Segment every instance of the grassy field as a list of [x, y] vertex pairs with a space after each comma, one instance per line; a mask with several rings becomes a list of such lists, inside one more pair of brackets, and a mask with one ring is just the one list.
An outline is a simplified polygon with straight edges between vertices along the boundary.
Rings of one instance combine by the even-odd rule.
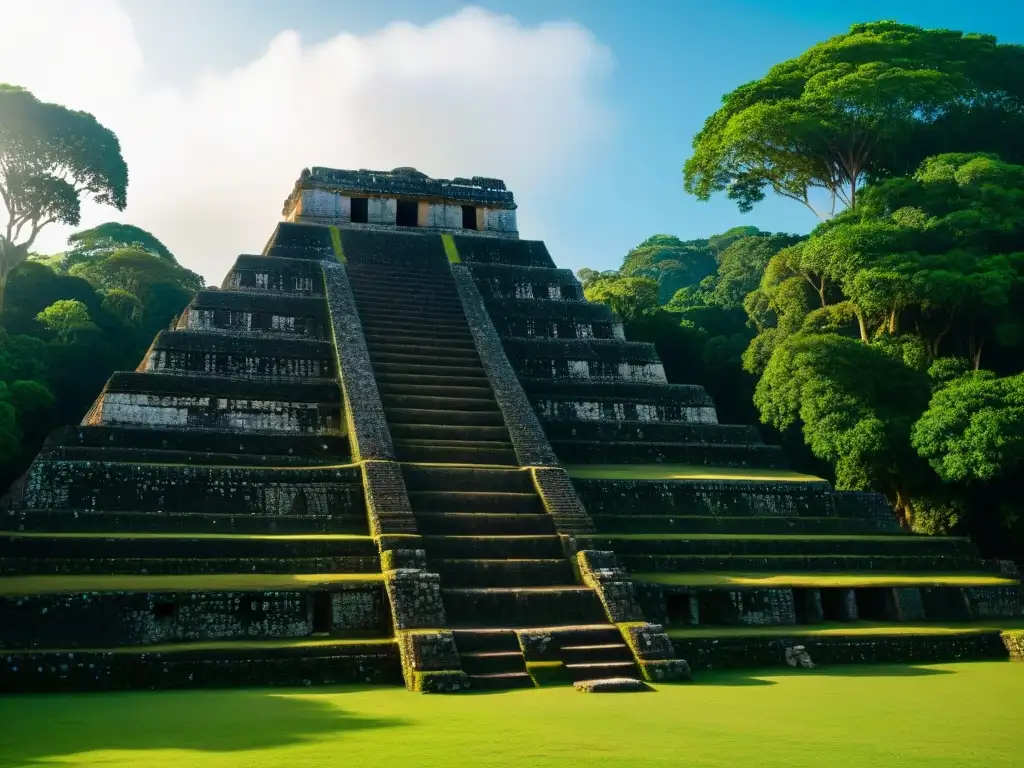
[[826, 482], [821, 478], [783, 469], [764, 469], [718, 468], [696, 465], [670, 464], [645, 464], [643, 465], [576, 465], [566, 466], [566, 470], [571, 477], [582, 479], [655, 480], [724, 480]]
[[794, 672], [702, 674], [700, 685], [660, 687], [657, 693], [588, 695], [561, 688], [456, 696], [421, 696], [398, 689], [251, 690], [0, 697], [0, 768], [63, 766], [138, 768], [322, 768], [348, 765], [362, 768], [420, 766], [525, 766], [547, 768], [571, 766], [811, 768], [870, 766], [877, 768], [1008, 768], [1020, 765], [1024, 723], [1024, 664], [988, 662], [912, 667], [897, 665], [846, 667]]
[[781, 587], [814, 588], [961, 586], [1011, 586], [1017, 584], [1017, 580], [1006, 578], [988, 573], [981, 574], [961, 573], [871, 573], [831, 572], [819, 573], [805, 572], [788, 574], [780, 573], [690, 572], [680, 573], [633, 573], [632, 578], [636, 581], [680, 586], [703, 587], [735, 586], [740, 587]]
[[937, 635], [970, 634], [1004, 630], [1024, 629], [1024, 620], [1014, 619], [999, 619], [988, 622], [954, 623], [943, 624], [927, 623], [911, 624], [880, 623], [863, 621], [826, 623], [818, 625], [699, 627], [670, 627], [667, 632], [672, 638], [693, 639], [727, 637], [806, 636], [895, 635]]

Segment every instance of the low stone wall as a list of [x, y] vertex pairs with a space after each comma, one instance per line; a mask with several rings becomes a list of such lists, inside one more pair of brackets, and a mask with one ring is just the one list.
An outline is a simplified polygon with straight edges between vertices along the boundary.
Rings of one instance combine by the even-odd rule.
[[363, 683], [400, 685], [402, 681], [398, 650], [394, 643], [367, 643], [353, 645], [286, 648], [253, 648], [139, 653], [113, 652], [25, 652], [0, 654], [0, 692], [23, 693], [122, 690], [274, 686], [339, 685]]
[[555, 265], [543, 241], [520, 240], [496, 240], [455, 234], [453, 238], [463, 263], [473, 263], [535, 267], [555, 268]]
[[0, 626], [4, 626], [2, 648], [17, 650], [37, 648], [106, 648], [178, 642], [308, 637], [313, 633], [314, 599], [330, 600], [331, 631], [341, 633], [356, 631], [387, 635], [390, 625], [382, 582], [333, 583], [327, 591], [257, 591], [249, 590], [202, 592], [98, 592], [0, 597]]
[[802, 636], [797, 633], [784, 637], [731, 637], [688, 639], [673, 637], [672, 642], [678, 656], [686, 659], [694, 670], [745, 668], [787, 667], [784, 649], [803, 644], [815, 665], [869, 663], [932, 663], [1007, 658], [1007, 651], [997, 630], [992, 632], [945, 635], [827, 636]]
[[522, 383], [539, 416], [546, 420], [568, 419], [698, 423], [713, 424], [718, 422], [714, 403], [702, 387], [691, 385], [662, 385], [633, 382], [569, 381], [556, 381], [551, 379], [525, 378]]
[[240, 255], [220, 286], [225, 290], [250, 291], [308, 296], [323, 296], [323, 278], [319, 261], [282, 258], [252, 255]]

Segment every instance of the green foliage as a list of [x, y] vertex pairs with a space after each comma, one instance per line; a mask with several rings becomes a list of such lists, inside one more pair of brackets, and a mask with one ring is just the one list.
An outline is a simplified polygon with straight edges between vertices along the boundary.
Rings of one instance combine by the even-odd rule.
[[50, 330], [54, 332], [63, 343], [69, 343], [82, 331], [95, 329], [95, 325], [91, 319], [87, 308], [82, 302], [75, 300], [58, 300], [37, 315], [37, 320]]
[[586, 300], [607, 304], [625, 321], [635, 320], [658, 309], [659, 284], [649, 277], [615, 277], [592, 282], [585, 290]]
[[623, 277], [649, 277], [658, 283], [660, 302], [665, 303], [681, 288], [697, 285], [702, 279], [715, 271], [716, 265], [713, 251], [706, 240], [684, 242], [673, 236], [661, 234], [652, 236], [628, 253], [619, 272]]
[[0, 194], [8, 215], [4, 230], [0, 232], [0, 313], [2, 317], [7, 280], [13, 270], [28, 258], [29, 250], [42, 228], [52, 223], [78, 225], [82, 197], [123, 210], [126, 204], [127, 170], [116, 136], [87, 113], [68, 109], [59, 105], [41, 102], [24, 88], [0, 84]]
[[998, 378], [988, 370], [967, 373], [947, 383], [933, 394], [928, 408], [914, 427], [912, 439], [914, 447], [931, 465], [942, 479], [948, 482], [985, 481], [1011, 472], [1024, 463], [1024, 374]]
[[[824, 219], [838, 206], [856, 207], [859, 188], [865, 181], [905, 173], [929, 153], [986, 149], [1012, 150], [1024, 121], [1024, 104], [1019, 83], [1024, 81], [1024, 56], [1018, 46], [998, 45], [994, 37], [923, 28], [887, 21], [853, 25], [849, 32], [815, 45], [800, 56], [772, 67], [763, 78], [746, 84], [725, 95], [722, 107], [709, 117], [693, 142], [694, 152], [684, 166], [685, 189], [704, 201], [721, 190], [745, 212], [764, 199], [767, 190], [803, 203]], [[831, 201], [826, 211], [815, 210], [813, 194], [822, 191]]]
[[22, 432], [18, 423], [17, 410], [11, 399], [9, 387], [5, 382], [0, 381], [0, 464], [8, 463], [16, 459], [19, 455]]
[[80, 255], [84, 258], [91, 258], [97, 255], [106, 255], [116, 250], [125, 248], [146, 251], [172, 263], [177, 263], [176, 258], [164, 244], [150, 232], [133, 225], [112, 222], [108, 222], [73, 234], [68, 239], [68, 243], [72, 248], [72, 252]]

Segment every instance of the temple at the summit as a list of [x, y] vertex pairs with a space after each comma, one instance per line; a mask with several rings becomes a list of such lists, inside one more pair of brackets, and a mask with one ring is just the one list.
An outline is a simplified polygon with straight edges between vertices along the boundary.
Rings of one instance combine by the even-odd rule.
[[791, 472], [779, 447], [765, 444], [754, 426], [719, 423], [714, 404], [700, 386], [668, 382], [653, 345], [627, 340], [620, 319], [605, 305], [588, 303], [572, 272], [558, 268], [542, 242], [520, 238], [513, 195], [500, 180], [484, 177], [433, 179], [411, 168], [380, 171], [316, 168], [303, 170], [262, 253], [240, 255], [219, 288], [205, 288], [154, 342], [136, 370], [115, 372], [81, 423], [53, 433], [0, 514], [0, 692], [212, 685], [383, 683], [436, 692], [555, 685], [624, 689], [690, 679], [709, 667], [864, 661], [922, 661], [1006, 657], [997, 623], [1020, 613], [1020, 581], [1012, 565], [983, 560], [968, 539], [920, 536], [901, 530], [881, 496], [837, 491], [821, 479]]

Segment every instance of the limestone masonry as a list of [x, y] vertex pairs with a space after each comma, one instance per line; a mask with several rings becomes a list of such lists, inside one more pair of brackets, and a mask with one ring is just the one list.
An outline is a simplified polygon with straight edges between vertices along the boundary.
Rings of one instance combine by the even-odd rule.
[[[755, 427], [719, 424], [714, 404], [700, 387], [668, 383], [653, 345], [626, 340], [621, 322], [606, 306], [587, 303], [573, 274], [556, 267], [543, 243], [519, 239], [512, 193], [492, 178], [432, 179], [410, 167], [387, 171], [304, 169], [262, 254], [239, 256], [220, 288], [204, 288], [153, 344], [136, 371], [115, 372], [80, 425], [54, 432], [0, 514], [0, 691], [363, 682], [402, 684], [422, 692], [579, 683], [580, 690], [641, 690], [645, 682], [688, 681], [691, 669], [730, 665], [786, 665], [801, 645], [813, 663], [1005, 657], [1020, 639], [1000, 641], [998, 622], [1020, 614], [1019, 579], [1011, 565], [983, 560], [967, 539], [916, 536], [900, 530], [882, 498], [836, 491], [823, 481], [789, 472], [781, 449], [763, 443]], [[928, 635], [928, 623], [976, 622], [959, 633]]]

